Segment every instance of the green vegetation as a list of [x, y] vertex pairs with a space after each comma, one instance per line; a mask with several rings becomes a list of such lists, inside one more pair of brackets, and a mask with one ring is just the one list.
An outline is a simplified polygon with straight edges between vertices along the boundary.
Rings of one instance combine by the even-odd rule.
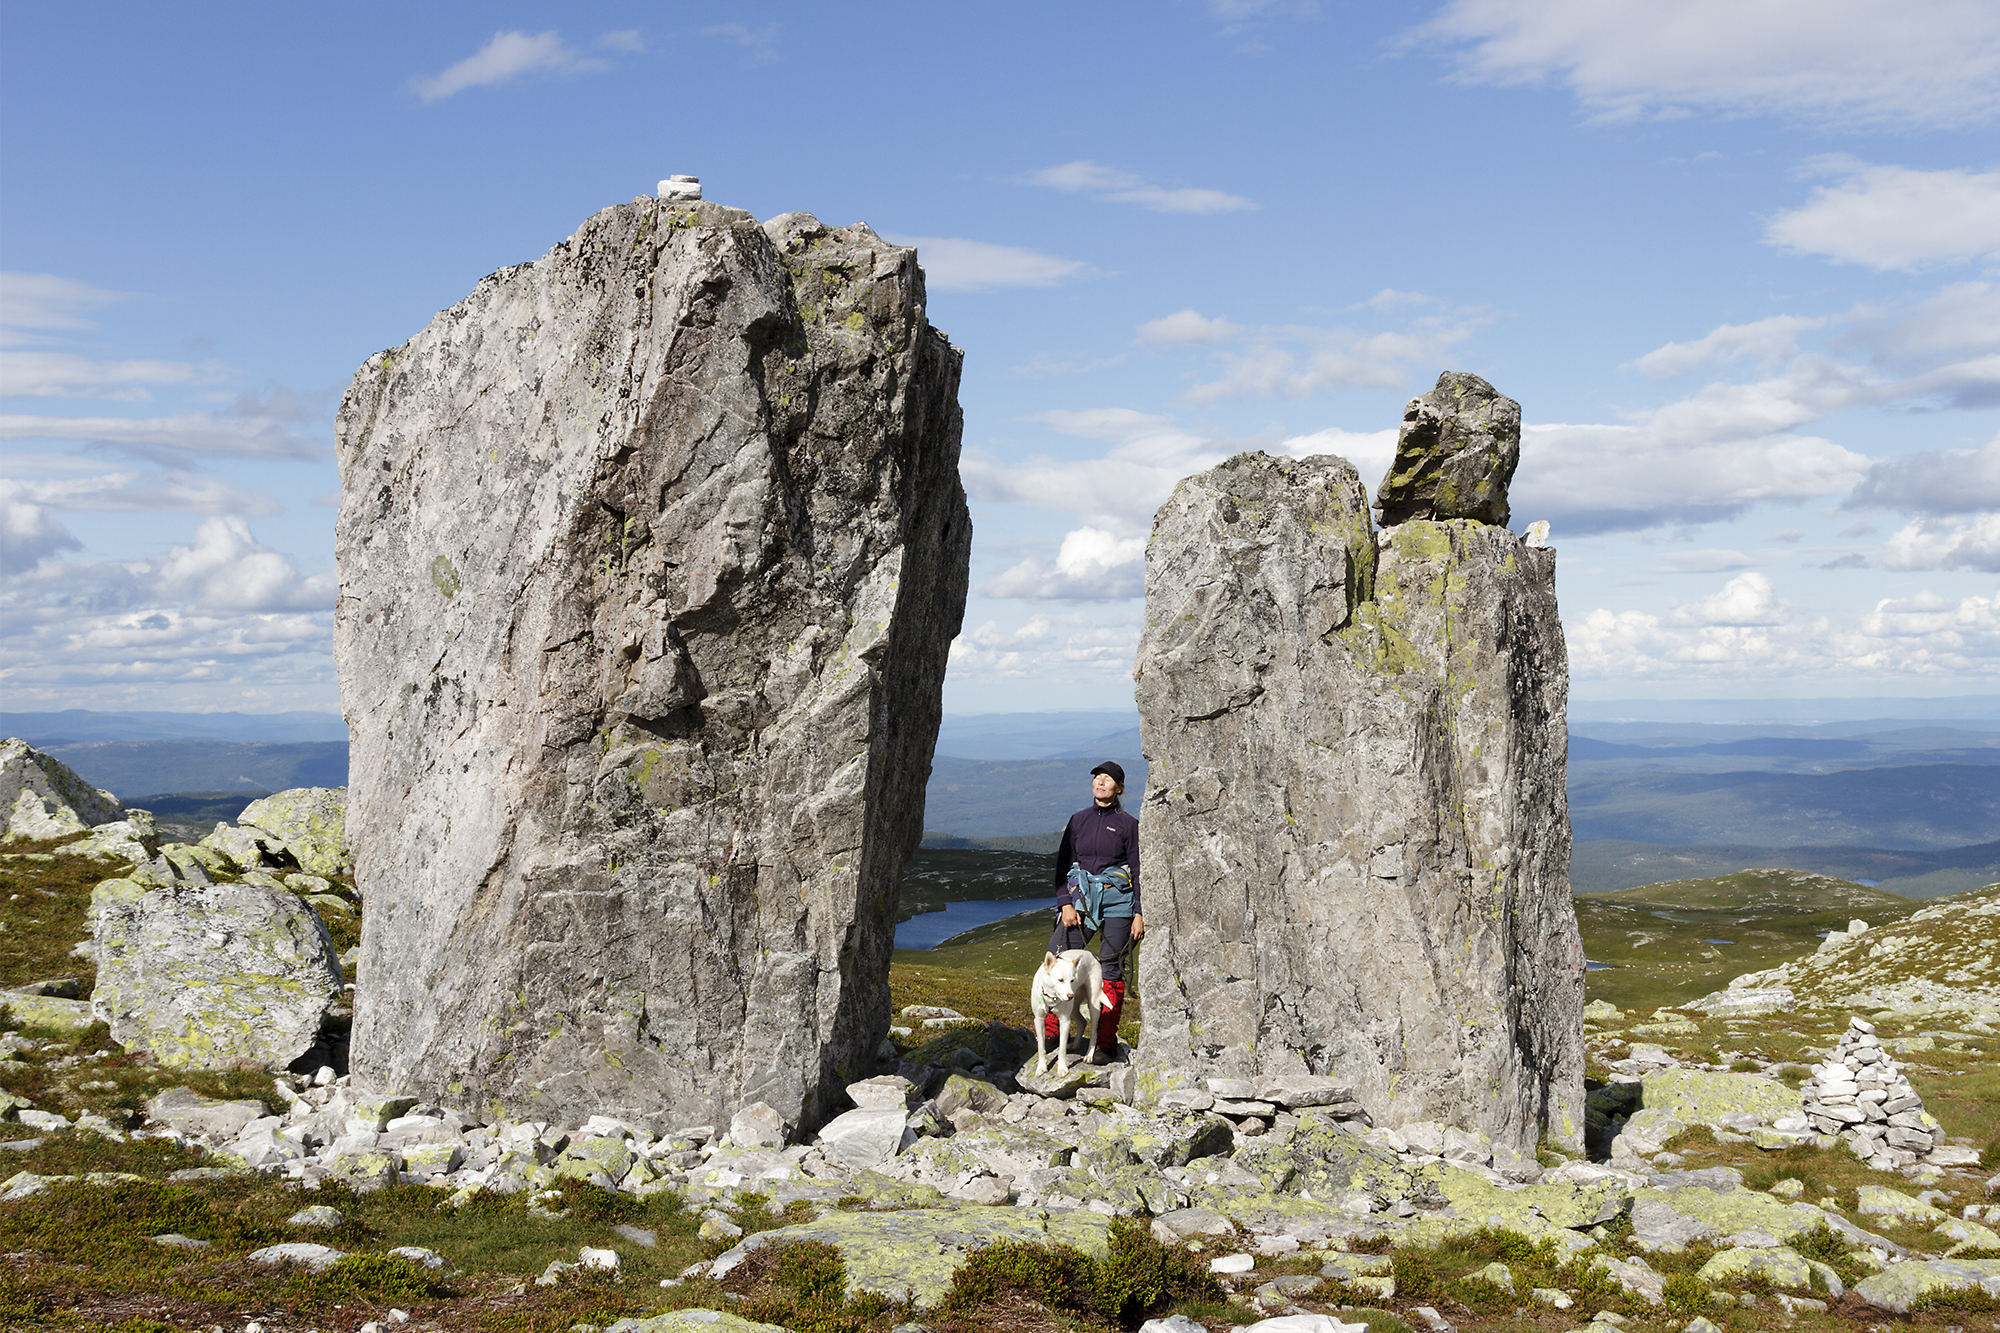
[[1825, 931], [1844, 929], [1851, 918], [1862, 917], [1875, 927], [1904, 918], [1925, 905], [1878, 889], [1798, 871], [1763, 868], [1709, 879], [1670, 881], [1612, 893], [1578, 896], [1575, 901], [1587, 957], [1611, 967], [1588, 973], [1589, 994], [1623, 1007], [1680, 1004], [1724, 987], [1735, 976], [1775, 965], [1816, 949]]

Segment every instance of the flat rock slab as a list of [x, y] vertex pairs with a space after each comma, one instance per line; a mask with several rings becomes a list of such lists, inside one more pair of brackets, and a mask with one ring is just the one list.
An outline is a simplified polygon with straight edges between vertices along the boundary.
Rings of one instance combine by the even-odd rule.
[[287, 1243], [267, 1247], [251, 1252], [247, 1257], [251, 1262], [268, 1266], [289, 1263], [302, 1265], [316, 1272], [328, 1271], [345, 1257], [345, 1253], [326, 1246], [312, 1243]]
[[1875, 1305], [1898, 1314], [1908, 1314], [1919, 1299], [1934, 1292], [1978, 1291], [2000, 1298], [2000, 1260], [1983, 1260], [1926, 1260], [1895, 1263], [1863, 1280], [1854, 1287], [1855, 1294]]
[[288, 850], [307, 874], [344, 878], [353, 874], [353, 862], [345, 834], [347, 788], [301, 788], [280, 792], [248, 804], [238, 818], [238, 824], [267, 832]]
[[923, 1209], [886, 1213], [832, 1213], [816, 1221], [755, 1234], [711, 1262], [711, 1276], [722, 1276], [758, 1248], [791, 1240], [812, 1240], [834, 1245], [843, 1252], [850, 1295], [871, 1291], [899, 1298], [913, 1288], [919, 1308], [936, 1304], [949, 1288], [953, 1276], [972, 1250], [1003, 1241], [1069, 1245], [1098, 1260], [1109, 1256], [1109, 1217], [1086, 1211], [970, 1207], [943, 1209]]
[[781, 1326], [752, 1321], [728, 1312], [705, 1309], [682, 1309], [642, 1319], [634, 1318], [619, 1319], [605, 1329], [605, 1333], [792, 1333]]
[[1646, 1111], [1661, 1110], [1688, 1124], [1718, 1125], [1726, 1114], [1757, 1113], [1770, 1120], [1799, 1115], [1804, 1103], [1800, 1092], [1776, 1080], [1753, 1074], [1719, 1073], [1673, 1068], [1648, 1073], [1642, 1077], [1642, 1105]]

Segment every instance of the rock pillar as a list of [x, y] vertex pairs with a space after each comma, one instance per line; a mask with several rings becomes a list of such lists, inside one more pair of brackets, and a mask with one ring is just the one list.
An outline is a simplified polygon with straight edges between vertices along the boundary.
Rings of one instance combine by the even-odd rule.
[[[1375, 530], [1360, 477], [1345, 459], [1241, 455], [1182, 483], [1156, 517], [1148, 553], [1137, 693], [1150, 780], [1140, 816], [1149, 933], [1140, 960], [1146, 1023], [1138, 1061], [1151, 1088], [1221, 1077], [1311, 1072], [1351, 1083], [1378, 1125], [1442, 1121], [1527, 1153], [1541, 1134], [1579, 1145], [1582, 1122], [1582, 951], [1567, 879], [1570, 839], [1564, 790], [1566, 658], [1554, 593], [1554, 554], [1478, 517], [1456, 517], [1455, 494], [1480, 513], [1506, 515], [1505, 478], [1418, 457], [1426, 450], [1467, 451], [1453, 401], [1471, 389], [1483, 422], [1507, 417], [1491, 388], [1472, 376], [1445, 376], [1437, 393], [1413, 403], [1391, 479], [1404, 478], [1395, 511], [1424, 514]], [[1480, 446], [1511, 475], [1519, 410], [1511, 408], [1514, 438]]]
[[336, 652], [353, 750], [346, 828], [366, 913], [351, 1056], [359, 1080], [473, 1107], [573, 1122], [603, 1112], [654, 1126], [727, 1122], [737, 1106], [763, 1100], [801, 1129], [825, 1117], [842, 1084], [869, 1073], [887, 1022], [886, 970], [901, 870], [917, 846], [948, 646], [962, 619], [971, 523], [958, 479], [960, 353], [928, 324], [915, 251], [794, 213], [761, 225], [737, 208], [644, 199], [604, 210], [538, 261], [497, 271], [408, 343], [368, 359], [345, 394], [336, 429], [342, 483]]

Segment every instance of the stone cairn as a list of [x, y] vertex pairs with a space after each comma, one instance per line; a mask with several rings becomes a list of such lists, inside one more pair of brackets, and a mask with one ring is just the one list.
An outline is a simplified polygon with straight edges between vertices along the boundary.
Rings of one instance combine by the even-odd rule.
[[1845, 1139], [1856, 1156], [1878, 1169], [1894, 1169], [1914, 1164], [1945, 1142], [1945, 1131], [1938, 1121], [1923, 1109], [1919, 1096], [1874, 1032], [1873, 1025], [1854, 1017], [1830, 1058], [1816, 1066], [1802, 1088], [1806, 1120], [1816, 1132]]

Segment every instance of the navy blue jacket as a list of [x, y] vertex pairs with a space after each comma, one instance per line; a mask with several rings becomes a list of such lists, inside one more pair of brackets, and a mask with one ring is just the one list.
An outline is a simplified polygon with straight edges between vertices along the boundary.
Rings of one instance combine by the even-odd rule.
[[1070, 817], [1055, 858], [1054, 877], [1058, 908], [1073, 904], [1073, 897], [1066, 880], [1071, 864], [1079, 864], [1087, 871], [1095, 875], [1114, 865], [1126, 865], [1131, 875], [1133, 913], [1141, 916], [1139, 831], [1137, 820], [1118, 805], [1103, 809], [1093, 804]]

